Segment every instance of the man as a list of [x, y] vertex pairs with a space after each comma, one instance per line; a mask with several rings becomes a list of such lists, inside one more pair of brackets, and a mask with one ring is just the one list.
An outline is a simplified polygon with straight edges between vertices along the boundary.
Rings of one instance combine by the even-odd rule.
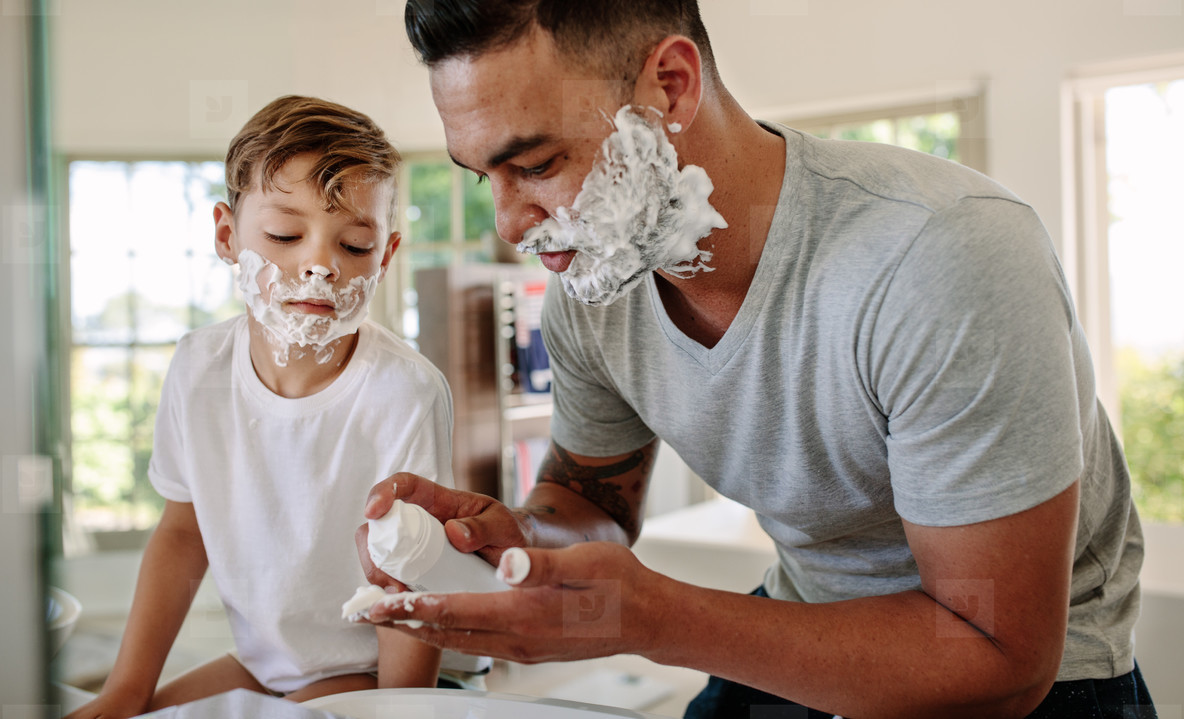
[[[543, 329], [554, 372], [552, 446], [525, 507], [513, 510], [484, 497], [441, 489], [422, 478], [398, 474], [372, 491], [367, 517], [382, 516], [395, 497], [422, 504], [444, 521], [452, 543], [496, 563], [517, 589], [493, 595], [460, 595], [375, 607], [372, 621], [422, 619], [425, 627], [403, 630], [441, 646], [528, 662], [631, 653], [715, 675], [686, 716], [746, 717], [752, 707], [785, 704], [791, 716], [1155, 716], [1132, 655], [1142, 540], [1122, 453], [1095, 395], [1088, 351], [1051, 244], [1031, 208], [991, 181], [951, 163], [885, 146], [821, 141], [748, 117], [722, 85], [694, 1], [408, 0], [407, 33], [427, 66], [451, 157], [492, 185], [500, 237], [533, 252], [558, 276], [548, 289]], [[659, 436], [716, 490], [753, 508], [781, 555], [753, 597], [691, 587], [645, 569], [624, 547], [639, 536], [643, 500]], [[608, 602], [601, 622], [585, 621], [570, 610], [596, 598]], [[395, 584], [370, 564], [361, 549], [372, 582]]]

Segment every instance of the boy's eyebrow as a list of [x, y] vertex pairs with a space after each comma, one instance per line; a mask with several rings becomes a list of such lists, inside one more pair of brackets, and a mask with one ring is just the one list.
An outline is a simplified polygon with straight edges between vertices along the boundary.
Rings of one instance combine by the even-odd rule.
[[[271, 210], [285, 214], [300, 217], [305, 217], [306, 213], [297, 206], [274, 202], [264, 202], [260, 207], [261, 210]], [[361, 216], [349, 213], [350, 221], [351, 225], [371, 230], [377, 229], [377, 223], [373, 218], [366, 216]]]
[[[529, 136], [517, 136], [512, 138], [488, 156], [486, 167], [493, 169], [503, 164], [518, 155], [534, 149], [553, 140], [553, 136], [545, 133], [541, 133]], [[473, 170], [453, 156], [450, 151], [449, 156], [455, 164], [464, 169]]]

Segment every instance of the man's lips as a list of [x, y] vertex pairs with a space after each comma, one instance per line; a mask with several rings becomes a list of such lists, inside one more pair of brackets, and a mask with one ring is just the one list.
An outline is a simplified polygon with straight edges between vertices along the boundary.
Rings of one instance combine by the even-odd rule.
[[566, 271], [570, 265], [576, 254], [576, 250], [567, 250], [559, 252], [551, 252], [539, 253], [538, 257], [546, 269], [556, 273], [562, 273]]

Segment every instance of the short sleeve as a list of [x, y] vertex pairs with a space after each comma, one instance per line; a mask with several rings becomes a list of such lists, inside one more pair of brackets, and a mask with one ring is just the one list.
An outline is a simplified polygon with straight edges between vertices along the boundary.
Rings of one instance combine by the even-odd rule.
[[[616, 306], [586, 308], [567, 298], [557, 279], [548, 283], [542, 316], [542, 332], [552, 372], [552, 402], [551, 437], [556, 443], [568, 450], [587, 456], [612, 456], [632, 451], [652, 441], [655, 435], [616, 388], [604, 367], [587, 359], [584, 348], [594, 351], [597, 341], [611, 341], [595, 323], [607, 321], [608, 312], [619, 310]], [[630, 296], [618, 300], [618, 304], [635, 300]]]
[[412, 433], [407, 448], [405, 461], [390, 472], [405, 471], [429, 478], [441, 486], [454, 487], [455, 482], [452, 470], [452, 442], [453, 424], [451, 394], [443, 378], [439, 376], [429, 405], [417, 430]]
[[1076, 365], [1072, 344], [1073, 310], [1062, 273], [1045, 230], [1030, 208], [1014, 201], [995, 198], [967, 198], [934, 215], [907, 250], [885, 294], [871, 334], [870, 382], [888, 424], [888, 458], [896, 509], [907, 521], [930, 526], [948, 526], [988, 520], [1028, 509], [1058, 494], [1081, 474], [1083, 462]]

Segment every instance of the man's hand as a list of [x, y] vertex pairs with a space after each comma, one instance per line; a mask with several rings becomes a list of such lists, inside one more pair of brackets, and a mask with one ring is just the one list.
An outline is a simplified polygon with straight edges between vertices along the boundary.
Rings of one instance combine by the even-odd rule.
[[[371, 623], [400, 622], [392, 626], [427, 643], [469, 654], [498, 657], [524, 663], [586, 659], [622, 653], [642, 653], [654, 636], [651, 609], [669, 605], [661, 599], [664, 585], [673, 582], [644, 567], [627, 547], [611, 542], [591, 542], [560, 549], [526, 548], [530, 569], [511, 591], [484, 594], [466, 593], [413, 595], [390, 606], [381, 603], [370, 610]], [[503, 574], [514, 575], [510, 568], [512, 556], [506, 556], [499, 568]], [[422, 626], [404, 624], [408, 620], [423, 622]]]
[[[370, 490], [364, 512], [366, 519], [377, 519], [387, 514], [396, 499], [419, 505], [443, 523], [450, 542], [459, 550], [466, 553], [475, 552], [495, 566], [507, 548], [527, 546], [529, 538], [529, 523], [523, 514], [514, 512], [498, 501], [485, 495], [443, 487], [422, 477], [408, 473], [398, 473], [377, 484]], [[360, 561], [367, 580], [372, 584], [404, 590], [404, 586], [373, 565], [368, 548], [368, 524], [362, 524], [354, 534]]]

